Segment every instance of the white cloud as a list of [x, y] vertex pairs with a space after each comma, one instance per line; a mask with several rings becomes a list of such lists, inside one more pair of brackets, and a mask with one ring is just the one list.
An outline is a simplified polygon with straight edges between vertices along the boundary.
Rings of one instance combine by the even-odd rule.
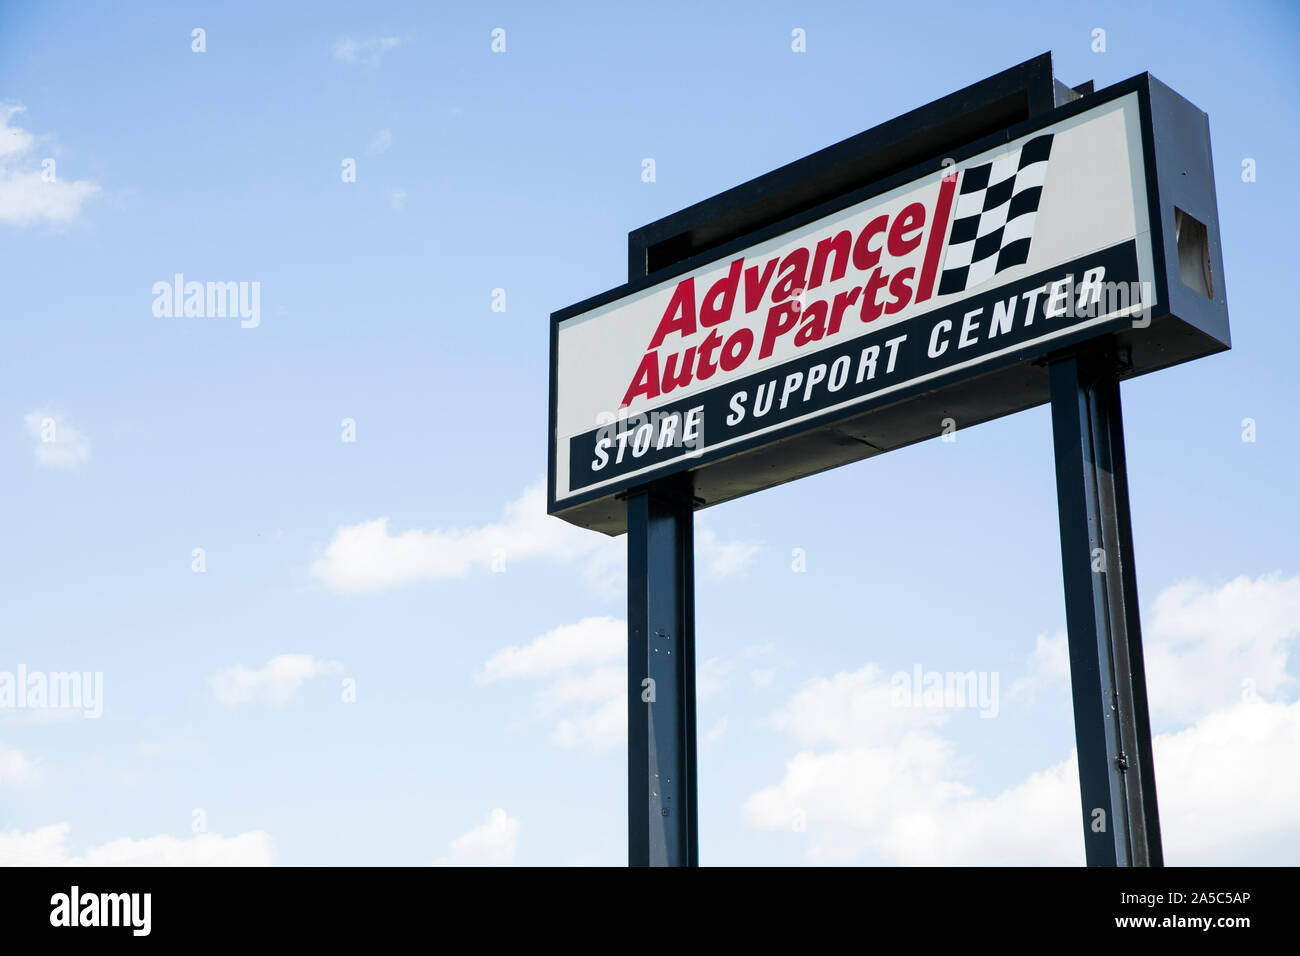
[[1241, 576], [1217, 588], [1195, 581], [1184, 581], [1163, 590], [1156, 598], [1151, 624], [1144, 627], [1144, 657], [1153, 717], [1187, 721], [1239, 699], [1247, 689], [1269, 697], [1295, 686], [1295, 678], [1287, 673], [1289, 643], [1300, 633], [1300, 575], [1288, 578], [1275, 574], [1253, 579]]
[[1007, 696], [1012, 700], [1024, 698], [1031, 706], [1038, 691], [1061, 685], [1068, 685], [1069, 669], [1068, 638], [1065, 631], [1049, 635], [1038, 635], [1035, 648], [1029, 659], [1027, 674], [1013, 681]]
[[506, 678], [545, 676], [584, 664], [605, 662], [622, 658], [626, 652], [626, 623], [610, 617], [593, 617], [584, 619], [575, 624], [560, 626], [536, 638], [525, 645], [509, 645], [490, 657], [483, 666], [480, 677], [484, 682]]
[[450, 845], [450, 854], [435, 861], [434, 866], [508, 866], [513, 863], [520, 826], [520, 821], [512, 817], [503, 809], [498, 808], [491, 811], [483, 824], [452, 841]]
[[582, 747], [598, 753], [606, 752], [624, 745], [627, 737], [627, 720], [626, 701], [620, 685], [618, 696], [606, 699], [599, 707], [558, 721], [551, 735], [551, 742], [557, 746], [570, 749]]
[[856, 671], [836, 673], [832, 678], [819, 678], [806, 681], [783, 708], [772, 716], [772, 726], [788, 733], [805, 745], [828, 743], [842, 747], [847, 747], [891, 741], [907, 731], [937, 727], [947, 719], [948, 713], [940, 708], [896, 706], [888, 676], [875, 664], [868, 664]]
[[[1252, 579], [1243, 575], [1216, 588], [1199, 581], [1183, 581], [1161, 590], [1143, 626], [1144, 659], [1152, 718], [1186, 724], [1251, 692], [1270, 698], [1296, 687], [1297, 680], [1287, 672], [1289, 646], [1300, 632], [1300, 576], [1273, 574]], [[1033, 698], [1035, 691], [1054, 686], [1069, 687], [1068, 640], [1063, 632], [1039, 637], [1027, 674], [1013, 683], [1009, 696]]]
[[[417, 583], [447, 581], [492, 573], [494, 566], [511, 574], [517, 562], [541, 560], [578, 565], [585, 582], [604, 597], [622, 594], [625, 584], [626, 539], [606, 536], [546, 515], [545, 481], [537, 481], [505, 506], [501, 519], [475, 528], [390, 531], [388, 517], [338, 527], [320, 558], [313, 563], [312, 573], [333, 590], [354, 595]], [[742, 542], [739, 549], [706, 534], [696, 536], [711, 543], [702, 545], [706, 571], [715, 576], [740, 571], [758, 546]]]
[[725, 734], [728, 728], [728, 717], [724, 715], [703, 735], [702, 744], [706, 746], [711, 746], [721, 740]]
[[745, 569], [761, 549], [761, 545], [756, 542], [740, 540], [732, 541], [721, 541], [711, 527], [700, 527], [694, 535], [697, 565], [712, 577], [723, 577], [733, 575]]
[[[963, 781], [964, 758], [939, 732], [942, 713], [889, 706], [888, 685], [879, 669], [869, 665], [858, 671], [806, 683], [773, 721], [806, 746], [788, 762], [782, 780], [751, 795], [744, 808], [751, 825], [790, 830], [792, 819], [805, 819], [811, 860], [850, 860], [866, 850], [887, 862], [903, 864], [1081, 864], [1083, 857], [1076, 756], [1071, 756], [991, 796], [981, 796]], [[1300, 764], [1293, 757], [1300, 745], [1300, 703], [1266, 699], [1262, 680], [1244, 696], [1233, 672], [1222, 683], [1208, 674], [1225, 659], [1225, 648], [1270, 678], [1274, 690], [1290, 685], [1290, 676], [1277, 669], [1278, 647], [1290, 626], [1294, 581], [1275, 575], [1252, 581], [1242, 578], [1216, 589], [1183, 583], [1159, 594], [1151, 634], [1175, 674], [1197, 678], [1187, 690], [1202, 707], [1192, 726], [1154, 737], [1157, 788], [1166, 861], [1174, 865], [1291, 864], [1300, 854]], [[1059, 678], [1061, 637], [1040, 638], [1023, 688]], [[820, 743], [832, 745], [821, 753], [811, 748]]]
[[389, 190], [387, 193], [387, 199], [390, 206], [394, 211], [400, 212], [405, 208], [407, 197], [407, 193], [402, 190]]
[[716, 695], [726, 688], [732, 668], [732, 664], [721, 656], [714, 656], [697, 665], [696, 682], [696, 693], [698, 699], [705, 699]]
[[338, 528], [321, 558], [313, 564], [312, 572], [334, 589], [345, 592], [366, 592], [413, 583], [452, 580], [491, 572], [494, 560], [503, 563], [508, 574], [514, 562], [540, 558], [566, 562], [592, 555], [612, 539], [546, 515], [545, 486], [540, 481], [529, 487], [520, 497], [506, 505], [502, 520], [478, 527], [425, 531], [414, 529], [395, 534], [389, 532], [387, 517]]
[[0, 104], [0, 221], [20, 226], [41, 222], [66, 222], [76, 218], [86, 200], [100, 192], [100, 186], [87, 180], [68, 180], [59, 176], [53, 157], [38, 157], [32, 154], [37, 138], [27, 130], [9, 124], [12, 118], [26, 109], [22, 106]]
[[15, 830], [0, 833], [0, 866], [269, 866], [272, 861], [272, 841], [265, 831], [251, 831], [230, 837], [209, 833], [181, 839], [164, 835], [141, 839], [122, 838], [88, 849], [81, 856], [71, 856], [66, 844], [71, 824], [61, 823], [26, 832]]
[[15, 789], [23, 789], [34, 785], [38, 779], [38, 771], [36, 765], [22, 751], [0, 744], [0, 788]]
[[626, 741], [626, 622], [608, 617], [594, 617], [556, 628], [523, 645], [510, 645], [495, 653], [485, 662], [476, 678], [483, 683], [512, 679], [547, 680], [533, 695], [533, 711], [539, 719], [555, 720], [550, 740], [557, 746], [604, 752]]
[[0, 104], [0, 162], [29, 153], [34, 146], [35, 138], [31, 133], [21, 128], [9, 125], [9, 121], [17, 114], [26, 111], [24, 106], [13, 104]]
[[381, 62], [385, 54], [400, 43], [400, 36], [378, 37], [362, 41], [353, 40], [350, 36], [345, 36], [334, 44], [332, 56], [345, 63], [377, 67]]
[[915, 831], [921, 822], [931, 828], [941, 826], [948, 803], [969, 795], [969, 789], [949, 776], [948, 768], [954, 756], [952, 745], [932, 734], [911, 732], [887, 744], [847, 747], [822, 753], [800, 752], [788, 762], [782, 781], [752, 794], [745, 804], [745, 814], [753, 825], [767, 829], [790, 829], [794, 819], [803, 817], [808, 828], [810, 858], [818, 860], [850, 859], [867, 847], [883, 853], [900, 827]]
[[375, 136], [369, 145], [367, 151], [372, 154], [381, 154], [391, 147], [392, 141], [391, 132], [387, 129], [381, 129]]
[[1250, 696], [1200, 719], [1194, 726], [1179, 732], [1159, 735], [1154, 742], [1157, 792], [1166, 861], [1174, 865], [1272, 864], [1293, 866], [1300, 857], [1300, 820], [1296, 812], [1300, 799], [1300, 702], [1283, 703]]
[[67, 222], [77, 217], [85, 200], [101, 191], [97, 185], [84, 180], [71, 182], [60, 180], [49, 182], [42, 180], [40, 173], [32, 171], [24, 172], [0, 170], [0, 220], [17, 226], [29, 225], [40, 221]]
[[27, 414], [24, 418], [26, 429], [35, 442], [33, 450], [37, 464], [46, 467], [74, 469], [90, 458], [91, 445], [86, 435], [70, 424], [58, 413], [37, 410]]
[[[892, 745], [796, 755], [780, 783], [751, 795], [745, 811], [754, 826], [787, 830], [796, 808], [806, 815], [812, 860], [848, 859], [867, 848], [887, 861], [903, 865], [1078, 865], [1084, 860], [1075, 754], [992, 797], [980, 797], [953, 777], [951, 745], [931, 735], [903, 739]], [[1284, 704], [1255, 697], [1213, 712], [1182, 732], [1156, 735], [1154, 742], [1158, 800], [1165, 859], [1170, 865], [1289, 865], [1300, 855], [1300, 822], [1294, 810], [1300, 803], [1300, 764], [1293, 756], [1300, 744], [1300, 703]]]
[[[569, 704], [603, 703], [615, 697], [621, 701], [626, 677], [623, 651], [620, 646], [617, 666], [604, 666], [588, 672], [564, 674], [555, 680], [543, 691], [538, 694], [538, 712], [546, 714], [552, 713]], [[622, 623], [618, 622], [620, 636], [626, 633]]]
[[314, 658], [308, 655], [286, 654], [273, 658], [260, 668], [252, 669], [239, 665], [223, 669], [211, 676], [210, 683], [218, 700], [229, 707], [259, 701], [275, 706], [283, 706], [294, 698], [303, 682], [314, 677], [343, 672], [343, 666], [339, 662]]

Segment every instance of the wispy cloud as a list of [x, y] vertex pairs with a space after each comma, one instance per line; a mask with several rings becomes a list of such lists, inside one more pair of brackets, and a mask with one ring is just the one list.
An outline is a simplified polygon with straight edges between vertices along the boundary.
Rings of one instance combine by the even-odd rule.
[[[546, 514], [545, 484], [539, 480], [506, 505], [501, 519], [487, 524], [456, 529], [390, 531], [387, 516], [338, 528], [311, 572], [333, 590], [346, 593], [367, 593], [417, 583], [455, 580], [498, 571], [510, 572], [518, 562], [537, 560], [578, 564], [587, 583], [601, 593], [613, 594], [623, 590], [626, 542], [577, 527]], [[705, 572], [715, 577], [737, 573], [745, 567], [759, 546], [751, 542], [726, 542], [706, 530], [696, 536]]]
[[704, 734], [701, 741], [704, 746], [710, 746], [720, 741], [725, 734], [728, 728], [728, 717], [724, 715]]
[[513, 863], [520, 826], [520, 821], [512, 817], [502, 808], [491, 810], [483, 824], [451, 841], [449, 855], [435, 861], [434, 866], [508, 866]]
[[113, 866], [270, 866], [273, 854], [272, 841], [265, 831], [250, 831], [230, 837], [213, 834], [200, 834], [186, 839], [163, 835], [139, 839], [124, 837], [88, 849], [79, 856], [72, 855], [66, 845], [72, 825], [59, 823], [28, 831], [12, 830], [0, 833], [0, 866], [63, 866], [86, 867]]
[[302, 684], [308, 679], [342, 672], [344, 666], [336, 661], [318, 659], [307, 655], [286, 654], [275, 657], [259, 668], [247, 668], [240, 664], [220, 670], [209, 679], [217, 699], [223, 704], [231, 707], [254, 702], [261, 702], [276, 706], [283, 706], [295, 698]]
[[1033, 653], [1029, 657], [1027, 674], [1013, 681], [1008, 694], [1010, 700], [1025, 699], [1031, 706], [1038, 691], [1069, 683], [1069, 668], [1068, 641], [1065, 631], [1049, 635], [1038, 635]]
[[380, 37], [358, 41], [349, 36], [345, 36], [334, 44], [332, 53], [335, 59], [347, 63], [375, 67], [379, 66], [385, 54], [400, 44], [400, 36]]
[[761, 545], [756, 542], [743, 540], [723, 541], [712, 528], [705, 526], [699, 528], [694, 535], [698, 563], [708, 575], [716, 577], [726, 577], [737, 573], [748, 567], [754, 558], [761, 550]]
[[67, 222], [78, 216], [85, 201], [100, 192], [100, 186], [88, 180], [68, 180], [61, 177], [53, 157], [37, 158], [33, 153], [38, 138], [26, 130], [10, 123], [13, 117], [25, 111], [25, 107], [14, 104], [0, 104], [0, 221], [21, 227], [41, 222]]
[[627, 623], [608, 617], [592, 617], [548, 631], [524, 645], [509, 645], [487, 659], [476, 678], [482, 683], [521, 679], [547, 682], [533, 693], [533, 712], [539, 720], [554, 721], [550, 741], [560, 747], [605, 751], [621, 744], [626, 738], [626, 707], [625, 700]]
[[16, 115], [25, 111], [26, 107], [16, 104], [0, 104], [0, 162], [5, 162], [14, 157], [21, 156], [31, 151], [35, 142], [35, 136], [28, 131], [19, 127], [10, 125], [10, 120]]
[[38, 779], [38, 771], [34, 762], [19, 750], [0, 744], [0, 788], [15, 789], [24, 789], [35, 785]]
[[27, 414], [24, 420], [27, 431], [34, 440], [34, 454], [37, 464], [46, 467], [74, 469], [90, 458], [91, 448], [89, 440], [81, 431], [71, 425], [58, 413], [37, 410]]
[[575, 624], [558, 627], [523, 645], [510, 645], [497, 652], [485, 662], [480, 673], [480, 680], [487, 682], [510, 678], [532, 678], [545, 677], [580, 665], [604, 663], [618, 659], [625, 654], [626, 623], [609, 617], [590, 617]]
[[412, 583], [452, 580], [491, 572], [494, 565], [508, 569], [518, 561], [541, 559], [567, 562], [591, 556], [610, 540], [546, 515], [544, 484], [538, 482], [505, 507], [502, 519], [482, 526], [459, 529], [411, 530], [391, 534], [387, 517], [340, 527], [311, 571], [334, 589], [346, 592], [368, 592]]

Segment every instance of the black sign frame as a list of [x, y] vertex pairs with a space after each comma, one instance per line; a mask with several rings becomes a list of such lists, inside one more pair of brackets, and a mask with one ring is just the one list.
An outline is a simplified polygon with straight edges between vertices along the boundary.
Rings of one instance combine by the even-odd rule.
[[[1052, 81], [1074, 99], [947, 149], [937, 146], [926, 158], [670, 262], [660, 252], [661, 267], [550, 315], [547, 500], [548, 513], [613, 536], [627, 530], [621, 498], [632, 486], [649, 485], [679, 473], [691, 473], [695, 498], [705, 507], [939, 435], [941, 421], [949, 417], [964, 428], [1046, 403], [1051, 396], [1044, 358], [1092, 339], [1109, 338], [1126, 358], [1123, 380], [1230, 348], [1226, 296], [1205, 114], [1146, 72], [1099, 91], [1080, 94]], [[1129, 317], [1070, 333], [852, 406], [829, 410], [810, 422], [735, 443], [647, 471], [634, 480], [556, 499], [557, 350], [560, 323], [927, 176], [942, 175], [944, 161], [960, 161], [1130, 94], [1137, 94], [1154, 262], [1154, 300], [1149, 328], [1135, 329]], [[629, 264], [655, 264], [655, 249], [688, 246], [681, 239], [737, 217], [756, 201], [779, 209], [780, 198], [858, 160], [887, 153], [920, 137], [939, 143], [951, 125], [971, 116], [971, 100], [990, 112], [1020, 89], [1028, 107], [1029, 93], [1051, 69], [1047, 54], [629, 234]], [[1176, 243], [1170, 242], [1175, 206], [1205, 225], [1215, 297], [1208, 300], [1169, 278], [1178, 268]], [[879, 432], [886, 442], [845, 442], [835, 430], [850, 423]], [[1192, 170], [1183, 167], [1203, 140], [1204, 162]], [[758, 467], [749, 467], [747, 453], [770, 447]]]

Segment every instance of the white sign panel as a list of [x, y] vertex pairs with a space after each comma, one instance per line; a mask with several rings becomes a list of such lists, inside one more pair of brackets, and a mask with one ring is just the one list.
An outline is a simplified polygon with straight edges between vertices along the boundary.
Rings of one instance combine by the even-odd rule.
[[966, 374], [997, 357], [1150, 307], [1153, 266], [1138, 96], [1130, 93], [929, 175], [645, 289], [559, 320], [555, 340], [553, 491], [555, 508], [634, 485], [650, 476], [774, 439], [921, 382]]

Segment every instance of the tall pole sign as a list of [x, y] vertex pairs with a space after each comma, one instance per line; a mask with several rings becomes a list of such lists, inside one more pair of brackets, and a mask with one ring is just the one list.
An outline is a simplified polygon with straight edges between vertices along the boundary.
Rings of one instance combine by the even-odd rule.
[[1047, 402], [1052, 406], [1066, 608], [1087, 862], [1099, 865], [1159, 865], [1162, 861], [1136, 592], [1118, 382], [1230, 347], [1207, 117], [1148, 73], [1099, 91], [1059, 83], [1048, 53], [629, 234], [629, 282], [552, 315], [548, 511], [582, 527], [629, 537], [629, 861], [635, 865], [691, 865], [697, 862], [692, 527], [693, 511], [795, 479]]

